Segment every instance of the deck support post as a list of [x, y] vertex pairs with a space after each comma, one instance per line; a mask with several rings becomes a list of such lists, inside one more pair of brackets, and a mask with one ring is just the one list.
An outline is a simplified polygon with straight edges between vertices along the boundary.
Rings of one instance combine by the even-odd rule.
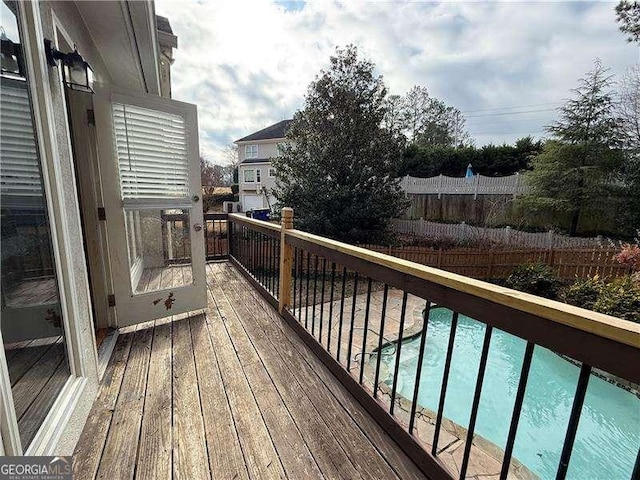
[[280, 253], [279, 278], [278, 309], [281, 315], [289, 305], [290, 301], [293, 258], [293, 250], [291, 246], [286, 243], [286, 230], [293, 228], [293, 209], [289, 207], [284, 207], [281, 212], [281, 226]]

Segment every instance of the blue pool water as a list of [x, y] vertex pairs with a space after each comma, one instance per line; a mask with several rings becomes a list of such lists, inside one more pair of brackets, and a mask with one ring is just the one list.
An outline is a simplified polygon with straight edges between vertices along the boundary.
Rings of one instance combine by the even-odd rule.
[[[567, 476], [572, 479], [607, 480], [630, 478], [640, 443], [640, 398], [593, 375], [590, 379]], [[533, 358], [513, 454], [520, 461], [543, 479], [551, 479], [555, 477], [579, 373], [579, 368], [550, 351], [536, 345]], [[522, 339], [495, 329], [492, 336], [475, 432], [501, 447], [505, 446], [526, 344]], [[485, 328], [484, 324], [461, 315], [458, 321], [444, 412], [444, 416], [464, 427], [468, 425]], [[451, 327], [452, 312], [443, 308], [434, 308], [430, 314], [419, 394], [418, 404], [437, 412], [447, 346]], [[405, 398], [412, 399], [420, 338], [404, 341], [401, 350], [398, 391]], [[395, 360], [394, 346], [388, 346], [382, 359], [392, 373]]]

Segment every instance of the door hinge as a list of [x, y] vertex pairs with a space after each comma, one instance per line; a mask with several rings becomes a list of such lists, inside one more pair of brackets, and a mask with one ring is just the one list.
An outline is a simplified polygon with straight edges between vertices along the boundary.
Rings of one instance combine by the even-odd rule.
[[93, 109], [87, 109], [87, 123], [90, 125], [94, 125], [95, 127], [95, 114]]
[[114, 307], [116, 304], [115, 295], [111, 294], [109, 295], [108, 296], [108, 306], [110, 307]]
[[104, 207], [98, 207], [98, 220], [101, 221], [106, 221], [106, 211]]

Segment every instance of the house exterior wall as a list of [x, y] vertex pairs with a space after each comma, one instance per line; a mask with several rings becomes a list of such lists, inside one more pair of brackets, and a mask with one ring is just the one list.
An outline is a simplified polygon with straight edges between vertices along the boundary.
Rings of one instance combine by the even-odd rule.
[[[262, 204], [261, 208], [265, 208], [274, 207], [276, 200], [272, 192], [276, 185], [275, 178], [269, 175], [272, 164], [268, 161], [257, 163], [242, 163], [247, 160], [245, 152], [245, 146], [250, 145], [257, 145], [258, 149], [258, 159], [269, 159], [278, 156], [278, 150], [277, 145], [286, 139], [280, 138], [250, 142], [238, 142], [238, 154], [240, 163], [238, 170], [239, 197], [245, 211], [249, 209], [244, 206], [249, 203], [253, 204], [256, 200], [252, 198], [247, 201], [247, 197], [261, 196]], [[251, 170], [260, 172], [260, 185], [268, 191], [266, 195], [257, 193], [257, 182], [245, 182], [245, 172]]]

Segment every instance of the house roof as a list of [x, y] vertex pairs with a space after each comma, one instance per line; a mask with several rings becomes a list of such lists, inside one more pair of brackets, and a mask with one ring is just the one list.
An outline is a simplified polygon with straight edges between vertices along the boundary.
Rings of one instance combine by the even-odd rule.
[[248, 158], [250, 159], [245, 159], [240, 163], [243, 164], [247, 164], [266, 163], [270, 163], [270, 158]]
[[287, 119], [279, 122], [249, 135], [238, 140], [236, 142], [241, 142], [263, 140], [282, 138], [284, 138], [287, 129], [292, 121], [291, 119]]
[[165, 16], [156, 15], [156, 19], [157, 29], [166, 33], [173, 34], [173, 32], [168, 18], [164, 17]]

